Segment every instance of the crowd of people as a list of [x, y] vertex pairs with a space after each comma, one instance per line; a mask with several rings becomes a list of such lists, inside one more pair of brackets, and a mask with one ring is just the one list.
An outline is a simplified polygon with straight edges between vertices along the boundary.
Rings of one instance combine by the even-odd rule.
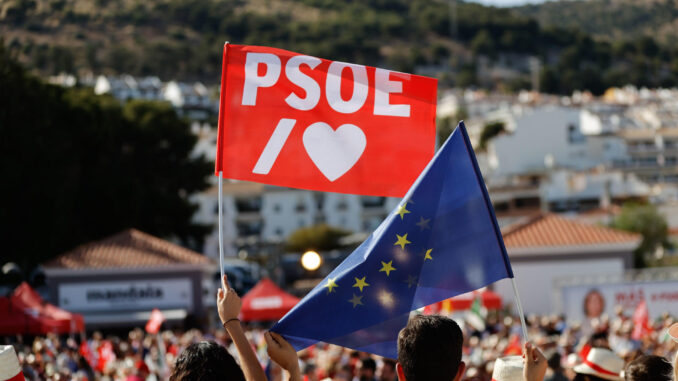
[[521, 323], [514, 317], [495, 313], [488, 316], [484, 327], [475, 327], [443, 317], [421, 315], [411, 319], [407, 327], [401, 331], [398, 343], [398, 359], [388, 359], [329, 344], [320, 343], [297, 353], [282, 337], [260, 328], [246, 327], [237, 318], [241, 301], [232, 289], [218, 294], [219, 314], [225, 328], [212, 331], [165, 331], [155, 336], [135, 328], [125, 337], [94, 334], [89, 338], [48, 336], [35, 338], [30, 342], [12, 341], [26, 380], [174, 380], [236, 380], [373, 381], [462, 380], [485, 381], [537, 380], [564, 381], [595, 381], [602, 380], [657, 381], [674, 380], [672, 361], [678, 346], [666, 331], [674, 322], [668, 315], [650, 324], [639, 338], [634, 332], [634, 321], [620, 310], [614, 317], [603, 317], [584, 324], [569, 323], [561, 316], [529, 316], [527, 322], [530, 344], [522, 345]]

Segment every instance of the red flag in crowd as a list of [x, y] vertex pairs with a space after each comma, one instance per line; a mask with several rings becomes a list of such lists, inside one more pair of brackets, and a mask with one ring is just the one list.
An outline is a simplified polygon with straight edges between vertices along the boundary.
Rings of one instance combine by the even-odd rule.
[[115, 353], [114, 353], [112, 344], [109, 340], [105, 340], [101, 342], [101, 343], [98, 349], [98, 360], [96, 370], [103, 372], [106, 368], [107, 364], [112, 361], [115, 361], [116, 357]]
[[649, 313], [646, 301], [642, 300], [638, 305], [635, 310], [632, 319], [633, 319], [634, 327], [631, 336], [632, 340], [640, 340], [648, 334], [650, 333], [651, 329], [649, 322]]
[[94, 368], [97, 364], [97, 360], [95, 355], [91, 349], [87, 341], [83, 340], [81, 344], [80, 343], [79, 354], [87, 361], [90, 366]]
[[160, 310], [156, 308], [152, 310], [149, 320], [145, 327], [146, 332], [150, 334], [157, 334], [159, 331], [162, 324], [165, 320], [164, 316]]
[[403, 196], [434, 154], [437, 80], [430, 78], [359, 65], [327, 60], [273, 48], [225, 44], [224, 48], [216, 164], [216, 175], [222, 170], [225, 177], [304, 189], [381, 196]]
[[521, 343], [520, 336], [516, 334], [513, 334], [510, 338], [507, 346], [504, 351], [504, 356], [522, 355], [523, 351]]

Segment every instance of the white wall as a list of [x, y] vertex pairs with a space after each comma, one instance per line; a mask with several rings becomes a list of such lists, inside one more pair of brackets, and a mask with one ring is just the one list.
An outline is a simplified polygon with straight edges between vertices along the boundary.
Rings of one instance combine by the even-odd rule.
[[261, 237], [265, 240], [283, 239], [299, 228], [311, 226], [315, 223], [316, 207], [312, 192], [297, 190], [285, 190], [263, 193], [261, 213], [264, 219], [264, 223]]
[[324, 203], [322, 207], [322, 212], [325, 218], [325, 222], [329, 225], [346, 229], [355, 232], [362, 231], [362, 220], [361, 216], [362, 210], [362, 206], [360, 200], [360, 196], [335, 193], [326, 193], [324, 199]]
[[528, 111], [515, 119], [515, 129], [512, 133], [502, 134], [491, 140], [488, 146], [488, 158], [490, 166], [496, 175], [507, 175], [524, 173], [530, 171], [546, 169], [545, 159], [548, 155], [554, 158], [554, 166], [582, 169], [594, 165], [587, 157], [587, 147], [585, 137], [578, 143], [569, 142], [569, 127], [574, 125], [575, 131], [579, 132], [579, 110], [564, 107], [552, 106], [546, 106]]
[[[554, 284], [556, 278], [578, 275], [612, 274], [622, 274], [624, 270], [624, 263], [622, 258], [610, 258], [608, 259], [572, 259], [553, 261], [541, 261], [536, 263], [522, 262], [516, 262], [512, 263], [515, 278], [524, 311], [527, 314], [551, 314], [565, 312], [558, 310], [556, 290]], [[495, 290], [502, 296], [504, 304], [511, 304], [515, 312], [513, 290], [509, 279], [505, 279], [495, 283]]]

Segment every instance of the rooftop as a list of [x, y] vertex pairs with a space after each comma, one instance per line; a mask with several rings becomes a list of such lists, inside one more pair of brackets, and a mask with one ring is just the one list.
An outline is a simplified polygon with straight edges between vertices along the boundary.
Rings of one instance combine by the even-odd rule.
[[641, 238], [639, 234], [632, 233], [597, 225], [592, 225], [575, 221], [549, 213], [537, 216], [525, 222], [518, 223], [507, 227], [502, 231], [506, 248], [552, 247], [616, 244], [628, 244], [639, 243]]
[[210, 264], [211, 260], [201, 254], [185, 248], [173, 243], [134, 229], [128, 229], [119, 233], [95, 242], [88, 243], [77, 247], [71, 251], [65, 253], [45, 264], [45, 268], [78, 269], [136, 268], [184, 265], [205, 265]]

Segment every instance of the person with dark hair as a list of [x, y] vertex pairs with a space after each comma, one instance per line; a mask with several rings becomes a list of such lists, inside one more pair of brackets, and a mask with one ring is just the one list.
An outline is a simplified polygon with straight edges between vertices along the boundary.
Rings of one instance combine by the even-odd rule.
[[669, 361], [663, 357], [652, 355], [642, 355], [630, 362], [625, 368], [624, 377], [625, 381], [671, 381], [673, 378], [673, 367]]
[[561, 354], [556, 351], [549, 357], [547, 363], [549, 368], [551, 369], [552, 373], [549, 377], [544, 380], [547, 381], [569, 381], [567, 377], [561, 364]]
[[[238, 365], [234, 359], [225, 348], [213, 342], [205, 341], [189, 345], [179, 356], [170, 377], [170, 381], [224, 381], [267, 381], [267, 378], [240, 324], [238, 317], [241, 307], [241, 300], [235, 291], [228, 286], [227, 276], [223, 276], [223, 283], [226, 293], [221, 287], [217, 293], [217, 299], [218, 313], [223, 325], [229, 334], [238, 352], [242, 369]], [[271, 332], [266, 332], [265, 337], [269, 357], [290, 373], [290, 381], [300, 381], [301, 379], [297, 355], [292, 346], [279, 335]]]
[[357, 378], [354, 379], [357, 381], [376, 381], [375, 374], [376, 376], [376, 364], [375, 360], [370, 357], [366, 357], [361, 360]]
[[461, 359], [462, 352], [463, 334], [458, 324], [449, 318], [433, 315], [426, 316], [420, 315], [410, 319], [406, 327], [399, 332], [397, 347], [398, 355], [398, 361], [396, 365], [396, 370], [400, 381], [459, 381], [463, 377], [466, 365]]
[[188, 346], [180, 355], [176, 361], [175, 366], [170, 377], [170, 381], [208, 381], [215, 380], [246, 381], [245, 376], [233, 357], [228, 352], [224, 347], [214, 342], [202, 341]]
[[379, 381], [397, 381], [396, 366], [396, 362], [391, 359], [384, 359], [381, 368], [379, 377]]

